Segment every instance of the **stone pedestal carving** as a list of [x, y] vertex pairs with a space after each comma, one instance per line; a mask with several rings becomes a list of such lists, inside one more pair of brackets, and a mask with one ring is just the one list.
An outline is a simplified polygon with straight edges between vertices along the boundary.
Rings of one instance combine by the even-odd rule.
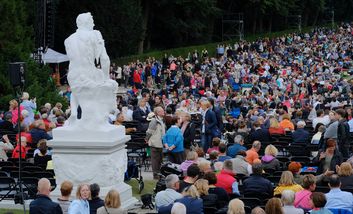
[[81, 183], [86, 183], [90, 184], [95, 183], [99, 184], [101, 188], [100, 195], [103, 199], [109, 190], [113, 188], [119, 191], [123, 207], [129, 207], [138, 201], [132, 197], [132, 191], [130, 186], [124, 183], [124, 174], [127, 168], [127, 155], [125, 147], [125, 143], [131, 138], [125, 134], [125, 129], [122, 125], [118, 127], [113, 127], [109, 130], [105, 131], [91, 131], [79, 130], [71, 131], [64, 128], [58, 128], [53, 130], [53, 140], [49, 141], [49, 146], [53, 148], [53, 164], [56, 177], [57, 187], [51, 194], [54, 199], [60, 195], [60, 185], [65, 180], [70, 180], [74, 185], [74, 190], [71, 196], [75, 196], [76, 187]]

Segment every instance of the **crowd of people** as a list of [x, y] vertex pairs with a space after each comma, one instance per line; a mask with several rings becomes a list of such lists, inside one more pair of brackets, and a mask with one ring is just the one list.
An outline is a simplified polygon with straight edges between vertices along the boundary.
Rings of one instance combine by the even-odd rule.
[[[161, 176], [161, 166], [165, 160], [177, 164], [184, 177], [180, 182], [178, 175], [166, 176], [167, 189], [156, 194], [156, 205], [160, 213], [179, 213], [182, 209], [189, 213], [202, 213], [209, 208], [226, 209], [228, 213], [244, 213], [248, 205], [240, 199], [245, 194], [256, 194], [269, 199], [264, 209], [257, 207], [253, 209], [253, 213], [301, 213], [310, 209], [314, 213], [330, 213], [337, 209], [344, 209], [351, 212], [352, 194], [340, 190], [341, 185], [353, 186], [350, 177], [352, 173], [351, 149], [353, 126], [352, 110], [353, 94], [351, 80], [343, 75], [351, 73], [353, 54], [353, 28], [347, 23], [336, 29], [316, 29], [309, 33], [291, 34], [272, 39], [266, 38], [251, 42], [243, 41], [230, 45], [222, 45], [217, 48], [217, 56], [209, 56], [206, 49], [200, 53], [196, 50], [185, 58], [165, 55], [161, 62], [151, 57], [144, 62], [138, 61], [119, 67], [112, 63], [110, 77], [129, 89], [127, 93], [117, 96], [117, 109], [109, 114], [109, 122], [118, 126], [134, 120], [137, 126], [126, 128], [126, 134], [145, 133], [143, 146], [147, 144], [154, 179], [159, 180]], [[51, 166], [51, 149], [47, 147], [46, 140], [50, 140], [52, 128], [63, 126], [70, 113], [70, 108], [64, 110], [61, 103], [37, 106], [36, 101], [25, 92], [19, 104], [16, 100], [10, 100], [9, 109], [0, 115], [0, 129], [2, 136], [0, 158], [5, 162], [8, 158], [9, 151], [13, 151], [11, 158], [23, 158], [27, 157], [30, 149], [36, 149], [33, 153], [34, 162], [46, 169]], [[278, 156], [290, 158], [285, 150], [291, 147], [303, 146], [304, 151], [307, 145], [314, 146], [310, 163], [317, 176], [301, 175], [301, 163], [293, 161], [283, 162]], [[86, 210], [89, 206], [87, 200], [92, 192], [91, 186], [83, 185], [78, 187], [77, 200], [70, 203], [71, 210]], [[38, 186], [44, 201], [48, 198], [47, 180], [41, 179]], [[331, 191], [325, 195], [315, 191], [316, 182], [322, 185], [329, 184]], [[271, 181], [265, 177], [279, 171], [282, 175], [278, 182]], [[347, 201], [338, 204], [336, 199], [345, 194]], [[9, 138], [19, 127], [22, 135]], [[16, 141], [16, 137], [21, 139], [21, 145], [11, 145]], [[275, 144], [279, 139], [286, 139], [282, 145]], [[69, 89], [64, 95], [70, 97]], [[114, 212], [104, 209], [107, 214]], [[70, 213], [88, 213], [83, 211]], [[52, 209], [59, 209], [55, 204]]]

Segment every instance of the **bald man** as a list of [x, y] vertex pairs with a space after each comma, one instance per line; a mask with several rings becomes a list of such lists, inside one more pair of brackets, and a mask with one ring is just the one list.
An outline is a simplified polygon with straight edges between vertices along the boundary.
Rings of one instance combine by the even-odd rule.
[[30, 214], [61, 214], [63, 213], [61, 208], [59, 204], [54, 202], [49, 198], [51, 187], [50, 181], [46, 178], [41, 178], [38, 182], [38, 191], [36, 199], [30, 203]]

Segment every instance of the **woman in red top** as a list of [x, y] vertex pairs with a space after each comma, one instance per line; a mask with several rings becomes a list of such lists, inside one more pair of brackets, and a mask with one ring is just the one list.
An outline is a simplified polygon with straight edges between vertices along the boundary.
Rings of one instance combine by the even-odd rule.
[[270, 135], [277, 134], [283, 135], [285, 134], [285, 130], [281, 127], [280, 127], [279, 123], [276, 118], [271, 118], [270, 121], [270, 126], [269, 131]]

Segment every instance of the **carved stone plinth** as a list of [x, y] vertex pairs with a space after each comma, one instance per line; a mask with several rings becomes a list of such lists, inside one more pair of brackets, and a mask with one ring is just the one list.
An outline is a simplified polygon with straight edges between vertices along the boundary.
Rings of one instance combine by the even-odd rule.
[[109, 190], [113, 188], [119, 191], [123, 207], [129, 207], [138, 201], [132, 197], [132, 191], [130, 186], [124, 183], [124, 174], [127, 168], [127, 155], [125, 147], [125, 143], [131, 138], [125, 134], [124, 126], [112, 127], [110, 130], [104, 131], [71, 130], [63, 128], [58, 128], [53, 130], [53, 140], [49, 141], [49, 146], [53, 148], [53, 154], [52, 156], [54, 169], [56, 177], [57, 187], [51, 195], [54, 199], [60, 195], [60, 185], [65, 179], [74, 183], [74, 190], [71, 196], [74, 196], [78, 185], [82, 183], [86, 183], [90, 184], [95, 183], [99, 184], [101, 188], [100, 196], [103, 200]]

